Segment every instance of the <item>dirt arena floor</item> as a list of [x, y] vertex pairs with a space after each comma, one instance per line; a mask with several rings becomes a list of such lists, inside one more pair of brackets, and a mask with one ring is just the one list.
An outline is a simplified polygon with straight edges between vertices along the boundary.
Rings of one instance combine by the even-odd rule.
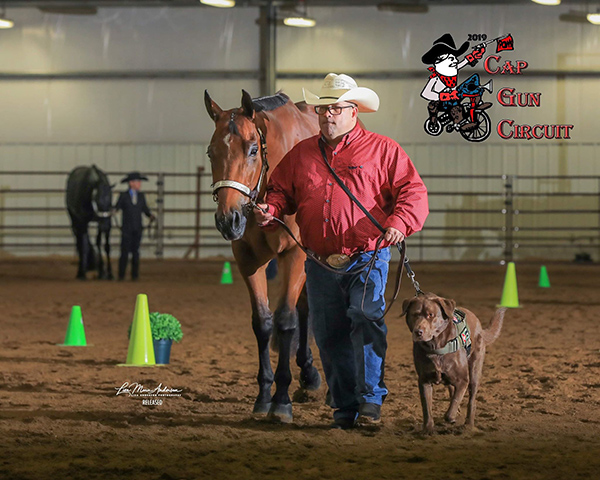
[[[409, 333], [400, 313], [401, 300], [388, 316], [389, 344], [386, 378], [390, 394], [383, 408], [383, 424], [378, 429], [330, 430], [331, 412], [324, 404], [325, 388], [310, 395], [305, 403], [295, 403], [293, 425], [274, 425], [250, 415], [256, 393], [257, 349], [251, 327], [248, 295], [236, 270], [233, 285], [219, 285], [222, 262], [143, 261], [140, 282], [75, 281], [75, 263], [64, 259], [31, 260], [0, 258], [0, 478], [4, 480], [35, 479], [329, 479], [598, 479], [600, 458], [600, 266], [548, 265], [552, 288], [537, 288], [538, 264], [517, 265], [521, 309], [509, 309], [501, 337], [488, 350], [478, 402], [477, 431], [463, 432], [465, 402], [457, 426], [444, 426], [442, 416], [448, 404], [444, 387], [435, 388], [436, 435], [429, 437], [420, 436], [421, 413]], [[500, 298], [505, 268], [494, 265], [414, 264], [423, 288], [451, 298], [475, 312], [486, 326]], [[138, 292], [148, 294], [151, 310], [173, 313], [184, 326], [183, 342], [174, 346], [170, 366], [145, 368], [117, 367], [127, 358], [127, 331]], [[149, 389], [161, 385], [183, 390], [181, 397], [166, 398], [161, 406], [144, 406], [141, 399], [115, 393], [126, 382], [139, 382]], [[89, 347], [62, 347], [71, 305], [82, 306]], [[402, 297], [412, 296], [409, 282], [404, 281]], [[272, 292], [275, 299], [278, 281], [273, 281]]]

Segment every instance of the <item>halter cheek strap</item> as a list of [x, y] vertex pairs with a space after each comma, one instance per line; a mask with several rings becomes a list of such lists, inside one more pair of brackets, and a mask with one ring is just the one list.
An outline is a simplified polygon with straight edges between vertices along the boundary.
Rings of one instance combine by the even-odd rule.
[[239, 182], [232, 180], [221, 180], [216, 182], [211, 185], [213, 189], [213, 200], [218, 203], [217, 193], [220, 188], [233, 188], [249, 198], [251, 202], [255, 202], [263, 185], [269, 166], [267, 158], [267, 148], [266, 139], [261, 129], [257, 126], [257, 131], [258, 131], [261, 144], [261, 172], [256, 187], [252, 190], [247, 186]]

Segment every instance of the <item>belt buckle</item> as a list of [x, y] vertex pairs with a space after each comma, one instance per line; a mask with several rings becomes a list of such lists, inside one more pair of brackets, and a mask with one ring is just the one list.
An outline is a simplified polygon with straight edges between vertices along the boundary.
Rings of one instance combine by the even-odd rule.
[[327, 257], [326, 262], [328, 265], [335, 269], [342, 269], [346, 267], [351, 261], [351, 257], [345, 254], [332, 254]]

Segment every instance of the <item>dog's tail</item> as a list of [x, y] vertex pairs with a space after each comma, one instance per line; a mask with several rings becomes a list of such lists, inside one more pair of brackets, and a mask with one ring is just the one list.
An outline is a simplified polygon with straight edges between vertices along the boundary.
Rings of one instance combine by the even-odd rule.
[[482, 335], [486, 346], [491, 344], [496, 341], [500, 334], [504, 319], [504, 316], [507, 309], [505, 308], [500, 308], [496, 310], [496, 311], [487, 329], [482, 331]]

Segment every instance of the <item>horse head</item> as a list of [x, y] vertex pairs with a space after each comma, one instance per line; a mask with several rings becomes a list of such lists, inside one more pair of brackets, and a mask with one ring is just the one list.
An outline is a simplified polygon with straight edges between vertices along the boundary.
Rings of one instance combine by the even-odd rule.
[[263, 135], [254, 121], [256, 116], [252, 98], [246, 91], [242, 90], [241, 107], [223, 111], [205, 90], [205, 102], [208, 113], [215, 123], [215, 131], [211, 139], [207, 152], [210, 159], [213, 181], [213, 196], [217, 204], [215, 219], [216, 227], [225, 239], [231, 241], [240, 239], [245, 231], [248, 216], [266, 178], [266, 148]]
[[92, 204], [95, 216], [99, 218], [106, 218], [110, 217], [112, 208], [112, 191], [113, 185], [101, 182], [99, 182], [94, 188], [92, 195]]

